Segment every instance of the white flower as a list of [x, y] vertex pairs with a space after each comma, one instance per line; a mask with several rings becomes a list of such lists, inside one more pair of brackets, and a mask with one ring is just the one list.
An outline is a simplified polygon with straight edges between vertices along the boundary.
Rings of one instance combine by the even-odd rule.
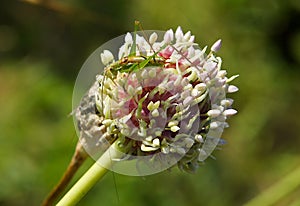
[[104, 50], [102, 54], [101, 52], [101, 60], [104, 65], [107, 65], [113, 62], [114, 61], [114, 57], [112, 53], [108, 50]]
[[155, 32], [151, 34], [149, 38], [149, 42], [151, 45], [155, 43], [158, 37], [157, 32], [156, 34]]
[[169, 29], [171, 30], [166, 31], [166, 32], [164, 36], [164, 43], [167, 44], [171, 43], [173, 41], [174, 35], [173, 30]]
[[211, 51], [216, 52], [218, 52], [220, 50], [222, 43], [221, 39], [217, 40], [213, 45], [212, 44]]
[[[116, 72], [103, 77], [99, 75], [97, 81], [83, 101], [76, 114], [82, 133], [90, 135], [82, 135], [86, 142], [90, 141], [87, 136], [96, 135], [96, 142], [111, 141], [118, 139], [120, 150], [131, 156], [152, 156], [152, 158], [175, 158], [180, 169], [192, 172], [196, 170], [201, 162], [211, 154], [218, 143], [224, 128], [228, 127], [227, 118], [238, 112], [231, 108], [233, 100], [226, 97], [226, 94], [238, 91], [237, 86], [227, 84], [237, 77], [226, 78], [227, 71], [221, 69], [222, 59], [214, 54], [221, 48], [221, 39], [214, 43], [209, 54], [205, 55], [206, 47], [201, 50], [194, 41], [194, 37], [189, 30], [185, 35], [179, 26], [174, 33], [171, 29], [165, 32], [162, 41], [157, 41], [159, 36], [155, 32], [150, 35], [149, 39], [136, 35], [136, 56], [129, 56], [133, 42], [133, 36], [129, 33], [125, 36], [124, 43], [119, 50], [119, 60], [115, 61], [111, 52], [105, 49], [101, 55], [101, 60], [106, 65], [113, 63]], [[87, 115], [94, 115], [88, 123], [97, 128], [92, 130], [87, 125]], [[89, 105], [87, 113], [84, 105]]]

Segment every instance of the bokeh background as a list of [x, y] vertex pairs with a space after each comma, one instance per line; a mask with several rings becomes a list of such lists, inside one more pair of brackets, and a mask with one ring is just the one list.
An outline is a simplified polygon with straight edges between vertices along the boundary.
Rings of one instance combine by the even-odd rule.
[[[240, 88], [240, 92], [230, 95], [236, 100], [234, 106], [240, 113], [229, 121], [231, 127], [226, 130], [223, 137], [228, 142], [221, 150], [214, 153], [216, 160], [210, 159], [193, 175], [181, 172], [177, 169], [146, 177], [131, 177], [109, 173], [93, 188], [79, 204], [88, 206], [105, 205], [113, 206], [170, 205], [178, 206], [201, 205], [211, 206], [224, 205], [242, 205], [287, 175], [300, 164], [300, 82], [300, 0], [267, 0], [263, 1], [231, 0], [210, 1], [206, 0], [154, 0], [150, 1], [134, 0], [121, 1], [115, 0], [106, 1], [62, 0], [30, 0], [24, 1], [2, 0], [0, 4], [0, 206], [39, 205], [50, 190], [60, 178], [72, 155], [77, 139], [74, 128], [72, 118], [68, 116], [72, 109], [72, 93], [77, 74], [86, 58], [103, 43], [132, 29], [134, 20], [140, 20], [146, 30], [160, 30], [175, 29], [179, 25], [186, 31], [191, 30], [200, 46], [211, 45], [220, 37], [223, 41], [223, 47], [219, 53], [223, 59], [223, 67], [228, 70], [229, 75], [240, 74], [234, 83]], [[299, 205], [300, 188], [281, 200], [276, 205]], [[74, 178], [76, 179], [94, 162], [89, 159]]]

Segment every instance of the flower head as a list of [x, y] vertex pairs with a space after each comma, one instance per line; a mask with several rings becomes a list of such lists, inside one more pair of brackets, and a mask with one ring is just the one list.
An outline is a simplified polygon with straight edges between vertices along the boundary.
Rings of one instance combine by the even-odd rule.
[[[87, 146], [91, 154], [97, 154], [97, 147], [108, 147], [112, 141], [118, 141], [118, 149], [124, 153], [124, 160], [129, 160], [138, 157], [146, 157], [149, 164], [156, 168], [165, 169], [177, 163], [179, 167], [184, 170], [194, 172], [199, 166], [212, 152], [220, 142], [220, 138], [224, 128], [229, 126], [226, 121], [229, 116], [234, 115], [237, 111], [231, 108], [233, 100], [226, 97], [227, 93], [234, 92], [238, 90], [235, 86], [229, 84], [236, 76], [226, 78], [226, 71], [221, 69], [222, 59], [214, 55], [221, 47], [220, 39], [212, 46], [209, 54], [205, 55], [206, 47], [202, 51], [194, 41], [194, 37], [190, 32], [184, 33], [179, 26], [174, 34], [172, 29], [164, 33], [162, 40], [158, 41], [158, 34], [153, 32], [148, 39], [136, 34], [136, 43], [131, 33], [126, 34], [124, 44], [120, 47], [117, 61], [107, 49], [101, 53], [102, 62], [106, 67], [103, 75], [97, 75], [97, 80], [91, 88], [76, 111], [76, 116], [82, 142]], [[135, 56], [130, 53], [133, 46], [137, 46]]]

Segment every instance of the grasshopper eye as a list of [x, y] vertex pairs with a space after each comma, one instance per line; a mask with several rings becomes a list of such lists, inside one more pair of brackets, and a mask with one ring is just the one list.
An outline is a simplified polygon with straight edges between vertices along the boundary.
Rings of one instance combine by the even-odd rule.
[[120, 64], [127, 64], [128, 62], [128, 57], [125, 57], [121, 59]]

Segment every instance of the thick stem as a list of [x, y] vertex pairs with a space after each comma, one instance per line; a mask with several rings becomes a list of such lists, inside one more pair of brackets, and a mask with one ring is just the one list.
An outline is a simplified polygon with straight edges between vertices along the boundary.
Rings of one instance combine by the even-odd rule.
[[300, 186], [300, 166], [279, 181], [256, 197], [249, 201], [245, 206], [259, 206], [263, 205], [266, 206], [272, 205], [278, 202], [282, 198], [287, 196], [292, 192], [298, 187]]
[[70, 163], [67, 168], [64, 174], [57, 185], [52, 190], [44, 201], [43, 200], [42, 206], [53, 206], [56, 200], [61, 194], [73, 177], [77, 171], [87, 158], [88, 156], [84, 149], [83, 148], [80, 142], [78, 140], [75, 151]]
[[113, 164], [113, 160], [111, 159], [118, 159], [122, 158], [124, 153], [121, 152], [116, 149], [116, 145], [118, 141], [115, 141], [110, 147], [94, 164], [75, 184], [62, 199], [58, 202], [57, 206], [70, 206], [74, 205], [79, 202], [84, 195], [91, 189], [93, 185], [105, 175], [109, 168], [111, 168]]

